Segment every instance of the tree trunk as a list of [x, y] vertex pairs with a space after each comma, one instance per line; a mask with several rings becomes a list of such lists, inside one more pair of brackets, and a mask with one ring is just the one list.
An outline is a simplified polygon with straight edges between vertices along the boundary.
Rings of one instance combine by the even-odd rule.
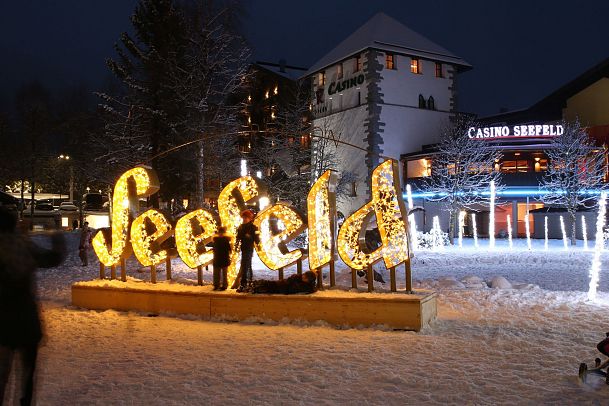
[[571, 219], [572, 223], [571, 228], [571, 244], [572, 246], [576, 246], [576, 212], [569, 212]]
[[196, 208], [200, 208], [204, 207], [204, 167], [205, 169], [204, 160], [204, 155], [205, 157], [204, 148], [204, 143], [199, 141], [198, 146], [196, 161], [196, 185], [195, 202]]
[[449, 211], [449, 241], [451, 245], [454, 245], [455, 229], [456, 229], [455, 224], [455, 211], [451, 208]]

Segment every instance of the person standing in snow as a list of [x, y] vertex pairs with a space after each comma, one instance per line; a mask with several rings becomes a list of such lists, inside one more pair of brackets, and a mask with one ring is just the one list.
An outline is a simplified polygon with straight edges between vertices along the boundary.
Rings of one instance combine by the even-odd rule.
[[218, 228], [218, 232], [213, 236], [213, 282], [214, 290], [226, 290], [228, 286], [227, 279], [227, 270], [230, 263], [230, 256], [231, 252], [230, 237], [226, 233], [226, 227], [222, 226]]
[[88, 266], [88, 249], [90, 245], [91, 241], [91, 235], [92, 231], [88, 226], [89, 223], [85, 221], [83, 226], [81, 230], [79, 246], [79, 256], [81, 260], [82, 266]]
[[51, 235], [52, 248], [49, 250], [39, 247], [16, 230], [17, 221], [16, 216], [0, 206], [0, 403], [4, 397], [5, 389], [10, 374], [14, 356], [20, 353], [23, 366], [23, 373], [20, 380], [22, 396], [20, 405], [30, 405], [33, 397], [36, 362], [39, 343], [42, 337], [42, 329], [35, 296], [35, 285], [34, 272], [37, 267], [48, 268], [58, 266], [65, 258], [65, 243], [62, 235], [58, 233]]
[[237, 291], [242, 292], [246, 290], [249, 283], [251, 283], [253, 277], [252, 264], [254, 245], [260, 243], [258, 228], [253, 224], [254, 214], [250, 209], [241, 212], [243, 223], [237, 228], [236, 245], [241, 247], [241, 267], [239, 272], [240, 278], [240, 285]]

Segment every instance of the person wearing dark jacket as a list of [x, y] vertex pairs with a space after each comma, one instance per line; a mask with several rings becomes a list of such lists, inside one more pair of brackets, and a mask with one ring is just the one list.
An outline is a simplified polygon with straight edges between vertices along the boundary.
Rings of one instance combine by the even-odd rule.
[[214, 290], [226, 290], [228, 286], [227, 279], [227, 270], [230, 263], [231, 246], [230, 243], [230, 236], [226, 234], [226, 227], [222, 226], [218, 228], [218, 232], [213, 236], [213, 282]]
[[34, 270], [38, 267], [55, 267], [61, 263], [65, 255], [65, 243], [62, 234], [53, 234], [51, 238], [52, 249], [48, 250], [38, 246], [16, 230], [17, 218], [10, 212], [0, 207], [0, 401], [3, 399], [14, 356], [20, 353], [23, 365], [21, 405], [28, 405], [32, 403], [38, 346], [43, 334], [35, 294]]
[[240, 285], [237, 291], [241, 292], [247, 289], [248, 284], [252, 281], [253, 276], [252, 265], [252, 258], [255, 244], [259, 244], [260, 241], [258, 228], [253, 224], [254, 214], [251, 210], [245, 210], [240, 213], [243, 221], [243, 223], [237, 228], [236, 245], [241, 247], [241, 267], [239, 272], [240, 278]]
[[254, 281], [250, 290], [253, 293], [278, 294], [292, 294], [313, 293], [317, 290], [316, 285], [317, 275], [311, 271], [307, 271], [301, 275], [295, 274], [286, 279], [277, 281], [265, 280], [260, 280]]

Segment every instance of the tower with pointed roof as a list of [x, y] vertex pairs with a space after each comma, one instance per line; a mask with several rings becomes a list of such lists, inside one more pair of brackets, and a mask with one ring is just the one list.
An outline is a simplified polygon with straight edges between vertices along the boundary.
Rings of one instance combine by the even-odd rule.
[[422, 145], [430, 144], [438, 141], [442, 129], [457, 111], [456, 98], [456, 73], [472, 68], [467, 62], [385, 14], [380, 12], [344, 40], [312, 66], [305, 75], [311, 78], [313, 96], [311, 108], [314, 116], [313, 125], [313, 155], [320, 139], [314, 136], [340, 139], [340, 144], [329, 143], [336, 148], [339, 176], [347, 174], [351, 180], [349, 187], [350, 197], [339, 204], [339, 209], [344, 215], [348, 215], [367, 202], [370, 196], [370, 176], [373, 169], [386, 157], [399, 159], [401, 154], [422, 149]]

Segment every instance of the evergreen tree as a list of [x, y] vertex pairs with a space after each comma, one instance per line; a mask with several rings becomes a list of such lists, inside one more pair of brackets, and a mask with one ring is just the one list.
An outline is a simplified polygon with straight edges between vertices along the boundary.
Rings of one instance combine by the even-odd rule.
[[[180, 142], [183, 132], [179, 125], [179, 113], [181, 106], [177, 104], [175, 95], [169, 84], [172, 68], [180, 57], [186, 38], [183, 19], [172, 0], [140, 0], [131, 19], [135, 35], [134, 39], [127, 33], [122, 34], [120, 40], [121, 45], [115, 45], [118, 59], [108, 59], [107, 64], [111, 71], [124, 85], [123, 91], [118, 94], [98, 93], [104, 102], [103, 107], [108, 114], [105, 137], [100, 141], [104, 150], [100, 156], [120, 172], [132, 167], [141, 162], [149, 162], [159, 173], [161, 184], [165, 186], [167, 175], [172, 172], [172, 164], [180, 161], [172, 157], [151, 161], [156, 155]], [[153, 205], [158, 206], [158, 198], [154, 194]]]

